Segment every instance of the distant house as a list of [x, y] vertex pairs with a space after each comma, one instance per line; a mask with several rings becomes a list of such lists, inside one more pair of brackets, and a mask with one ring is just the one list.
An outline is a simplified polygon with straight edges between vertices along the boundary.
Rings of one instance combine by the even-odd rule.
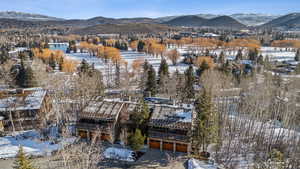
[[191, 140], [190, 142], [191, 135], [193, 112], [191, 109], [186, 109], [178, 107], [172, 106], [162, 106], [156, 105], [153, 110], [152, 115], [149, 122], [149, 131], [148, 129], [149, 136], [147, 141], [150, 148], [163, 150], [167, 150], [175, 152], [179, 152], [190, 153], [191, 151]]
[[120, 34], [97, 34], [98, 37], [102, 39], [118, 39], [120, 36]]
[[35, 129], [40, 127], [43, 122], [42, 120], [45, 113], [51, 109], [51, 104], [49, 101], [49, 97], [47, 97], [47, 92], [41, 88], [27, 88], [25, 89], [4, 89], [0, 90], [0, 126], [0, 130], [5, 132], [25, 130]]
[[206, 33], [198, 35], [201, 37], [208, 38], [219, 38], [220, 36], [220, 35], [212, 33]]

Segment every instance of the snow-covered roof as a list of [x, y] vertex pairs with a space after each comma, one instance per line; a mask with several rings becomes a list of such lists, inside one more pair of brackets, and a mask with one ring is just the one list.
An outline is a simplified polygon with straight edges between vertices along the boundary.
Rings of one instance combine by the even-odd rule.
[[111, 101], [101, 101], [103, 102], [99, 102], [91, 103], [84, 109], [82, 113], [79, 114], [80, 119], [81, 118], [85, 118], [90, 119], [90, 118], [94, 119], [103, 120], [116, 120], [124, 104], [125, 103], [119, 102]]
[[8, 89], [0, 90], [0, 112], [9, 111], [15, 111], [32, 110], [36, 110], [40, 109], [47, 91], [41, 88], [27, 88], [25, 89]]
[[185, 109], [180, 107], [168, 106], [155, 106], [153, 111], [152, 116], [150, 120], [149, 125], [155, 127], [161, 127], [166, 128], [179, 129], [188, 130], [191, 128], [192, 118], [192, 110], [190, 109]]

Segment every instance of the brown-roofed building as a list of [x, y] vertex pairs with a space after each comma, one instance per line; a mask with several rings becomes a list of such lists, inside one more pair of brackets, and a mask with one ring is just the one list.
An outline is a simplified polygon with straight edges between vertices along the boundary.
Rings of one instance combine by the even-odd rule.
[[148, 144], [150, 148], [173, 151], [174, 152], [179, 152], [190, 153], [191, 149], [190, 137], [192, 128], [193, 111], [189, 109], [179, 108], [181, 107], [167, 106], [155, 106], [150, 119], [149, 124], [149, 131]]
[[115, 140], [115, 132], [117, 123], [120, 113], [124, 106], [124, 103], [120, 102], [113, 102], [103, 101], [101, 102], [97, 102], [89, 104], [86, 109], [79, 113], [78, 118], [78, 122], [76, 126], [78, 135], [82, 138], [92, 139], [93, 137], [98, 136], [103, 140], [114, 142]]
[[24, 89], [6, 89], [0, 90], [0, 131], [8, 132], [13, 131], [27, 130], [34, 129], [41, 127], [43, 118], [46, 112], [50, 111], [52, 106], [46, 91], [41, 88], [26, 88]]
[[[152, 148], [177, 152], [183, 152], [188, 153], [191, 151], [190, 134], [192, 127], [192, 109], [186, 109], [181, 107], [155, 104], [149, 104], [150, 114], [151, 116], [148, 123], [148, 144], [149, 148]], [[82, 138], [92, 139], [96, 134], [103, 140], [114, 142], [120, 139], [122, 133], [126, 132], [131, 123], [129, 116], [135, 109], [135, 108], [139, 103], [116, 101], [103, 101], [101, 102], [92, 103], [79, 114], [77, 126], [77, 134]], [[125, 134], [125, 139], [127, 134]]]

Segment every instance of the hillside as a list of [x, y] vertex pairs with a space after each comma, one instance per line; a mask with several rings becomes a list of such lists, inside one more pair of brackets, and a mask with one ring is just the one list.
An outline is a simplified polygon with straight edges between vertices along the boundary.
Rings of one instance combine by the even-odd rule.
[[180, 26], [195, 27], [199, 27], [203, 25], [203, 24], [208, 20], [194, 15], [191, 15], [187, 16], [183, 16], [175, 18], [169, 21], [163, 23], [165, 24], [173, 26]]
[[220, 28], [239, 29], [247, 27], [234, 19], [228, 16], [221, 16], [210, 19], [206, 19], [193, 15], [189, 15], [191, 16], [183, 16], [176, 18], [164, 23], [165, 24], [172, 26], [177, 26], [196, 27], [215, 27]]
[[122, 34], [131, 33], [150, 33], [165, 32], [172, 28], [165, 25], [155, 24], [132, 23], [131, 23], [127, 24], [102, 24], [88, 27], [84, 28], [76, 29], [70, 33], [79, 34], [103, 34], [118, 33]]
[[261, 26], [264, 27], [280, 28], [282, 29], [300, 29], [300, 13], [292, 13], [278, 18], [271, 21]]
[[64, 19], [53, 17], [47, 16], [45, 15], [35, 14], [20, 12], [11, 11], [7, 11], [5, 12], [0, 12], [0, 18], [7, 19], [14, 19], [24, 21], [48, 21], [52, 20], [53, 21], [62, 20]]
[[236, 20], [228, 16], [221, 16], [219, 17], [218, 17], [211, 19], [204, 23], [206, 25], [204, 26], [213, 27], [225, 28], [236, 29], [241, 29], [247, 27]]
[[273, 20], [279, 17], [280, 17], [280, 15], [262, 14], [258, 14], [252, 13], [248, 14], [240, 13], [236, 13], [238, 14], [233, 14], [229, 16], [235, 19], [241, 23], [245, 25], [252, 26], [256, 26], [264, 24]]

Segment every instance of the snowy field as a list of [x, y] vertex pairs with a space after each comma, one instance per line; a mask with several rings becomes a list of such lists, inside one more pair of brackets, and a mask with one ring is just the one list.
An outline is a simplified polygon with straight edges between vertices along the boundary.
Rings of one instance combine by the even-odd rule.
[[[133, 61], [137, 59], [144, 59], [148, 61], [154, 68], [157, 72], [161, 61], [161, 56], [157, 57], [138, 52], [130, 51], [121, 51], [121, 55], [124, 60], [128, 63], [128, 69], [131, 70]], [[104, 62], [101, 58], [96, 58], [98, 57], [91, 56], [87, 53], [73, 53], [69, 54], [66, 54], [67, 58], [73, 59], [81, 62], [84, 58], [90, 65], [94, 64], [96, 69], [100, 70], [104, 75], [106, 72], [107, 66], [111, 66], [110, 67], [112, 71], [114, 70], [114, 66], [111, 64], [109, 65], [105, 63]], [[171, 61], [167, 60], [167, 61], [169, 65], [169, 72], [172, 73], [176, 71], [177, 70], [182, 73], [187, 69], [189, 65], [178, 63], [176, 66], [172, 65]], [[178, 62], [180, 62], [183, 58], [182, 56]]]
[[278, 62], [285, 61], [289, 61], [294, 60], [295, 56], [296, 53], [292, 51], [286, 51], [286, 48], [282, 48], [266, 47], [262, 47], [261, 50], [262, 54], [265, 58], [267, 55], [270, 59], [270, 61], [280, 61]]
[[134, 152], [130, 150], [121, 148], [110, 147], [108, 148], [104, 151], [104, 157], [110, 159], [115, 159], [123, 161], [133, 162], [135, 161], [134, 156]]
[[60, 149], [67, 145], [73, 143], [76, 139], [77, 138], [73, 137], [65, 139], [57, 139], [58, 143], [54, 143], [50, 141], [42, 141], [39, 133], [33, 130], [29, 130], [31, 131], [17, 132], [14, 136], [10, 136], [0, 137], [0, 159], [7, 158], [12, 158], [16, 156], [18, 152], [19, 148], [19, 146], [23, 146], [24, 151], [27, 155], [36, 156], [40, 156], [51, 155], [51, 153]]

